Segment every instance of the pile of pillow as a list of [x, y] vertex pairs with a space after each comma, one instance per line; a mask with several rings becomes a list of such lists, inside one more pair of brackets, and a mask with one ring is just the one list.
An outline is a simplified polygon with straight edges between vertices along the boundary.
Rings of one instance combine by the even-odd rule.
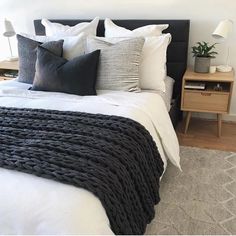
[[105, 19], [105, 37], [96, 37], [97, 27], [99, 19], [95, 17], [94, 21], [81, 23], [72, 27], [66, 26], [43, 19], [41, 23], [45, 26], [46, 36], [17, 35], [18, 42], [19, 64], [19, 82], [32, 84], [32, 90], [62, 92], [80, 95], [96, 95], [96, 90], [105, 90], [140, 91], [140, 89], [156, 90], [165, 92], [166, 64], [166, 54], [167, 48], [171, 40], [171, 35], [162, 33], [169, 25], [149, 25], [132, 30], [132, 31], [116, 25], [109, 19]]

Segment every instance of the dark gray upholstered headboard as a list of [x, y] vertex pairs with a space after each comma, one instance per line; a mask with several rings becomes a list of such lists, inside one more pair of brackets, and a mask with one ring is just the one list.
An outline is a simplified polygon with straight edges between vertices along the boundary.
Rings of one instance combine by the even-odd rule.
[[[180, 97], [181, 91], [182, 77], [186, 69], [187, 63], [187, 56], [188, 48], [189, 34], [190, 20], [135, 20], [131, 19], [129, 20], [114, 20], [114, 23], [118, 25], [132, 30], [139, 27], [151, 24], [169, 24], [169, 28], [163, 32], [171, 33], [172, 37], [172, 41], [168, 48], [167, 59], [167, 71], [168, 75], [175, 79], [175, 84], [173, 97], [175, 98]], [[51, 20], [49, 21], [60, 23], [66, 25], [72, 26], [77, 24], [81, 22], [87, 22], [91, 20], [78, 20]], [[45, 35], [45, 27], [41, 24], [41, 20], [34, 20], [35, 31], [37, 35]], [[100, 20], [97, 31], [97, 36], [104, 36], [104, 21]]]

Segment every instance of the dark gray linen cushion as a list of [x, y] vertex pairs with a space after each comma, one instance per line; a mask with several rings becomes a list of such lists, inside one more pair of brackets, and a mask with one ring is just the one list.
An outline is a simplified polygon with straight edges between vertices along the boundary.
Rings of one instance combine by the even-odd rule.
[[97, 75], [97, 70], [99, 59], [100, 51], [98, 50], [91, 53], [80, 56], [73, 59], [69, 61], [61, 57], [57, 56], [48, 50], [38, 45], [37, 56], [37, 64], [34, 82], [33, 83], [32, 90], [42, 91], [61, 92], [72, 94], [81, 95], [96, 95], [96, 88], [95, 90]]
[[19, 72], [18, 81], [24, 83], [33, 84], [33, 82], [35, 75], [35, 70], [37, 55], [37, 47], [40, 45], [45, 48], [49, 50], [56, 55], [61, 56], [62, 56], [63, 52], [63, 40], [56, 41], [52, 41], [44, 43], [38, 42], [28, 38], [21, 35], [17, 35], [18, 45], [19, 65]]
[[100, 62], [99, 64], [97, 84], [97, 89], [104, 90], [110, 90], [133, 91], [139, 91], [139, 67], [141, 60], [142, 49], [144, 42], [144, 38], [134, 38], [121, 41], [117, 43], [111, 43], [102, 38], [96, 37], [89, 37], [87, 40], [87, 48], [88, 52], [96, 50], [101, 50]]

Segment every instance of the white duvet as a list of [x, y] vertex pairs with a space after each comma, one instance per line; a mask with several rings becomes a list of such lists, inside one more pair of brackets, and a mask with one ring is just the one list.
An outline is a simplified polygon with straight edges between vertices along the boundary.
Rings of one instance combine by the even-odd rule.
[[[113, 234], [110, 228], [108, 219], [105, 211], [98, 198], [86, 190], [63, 184], [57, 182], [10, 170], [0, 168], [0, 234]], [[167, 162], [167, 158], [180, 169], [179, 160], [179, 147], [177, 138], [173, 128], [165, 105], [160, 95], [146, 92], [138, 93], [134, 93], [115, 91], [98, 91], [98, 96], [86, 96], [84, 97], [59, 93], [37, 92], [27, 90], [30, 86], [26, 84], [19, 83], [15, 81], [0, 82], [0, 106], [24, 108], [37, 108], [76, 111], [113, 115], [117, 115], [130, 118], [142, 124], [149, 131], [157, 145], [166, 168]]]

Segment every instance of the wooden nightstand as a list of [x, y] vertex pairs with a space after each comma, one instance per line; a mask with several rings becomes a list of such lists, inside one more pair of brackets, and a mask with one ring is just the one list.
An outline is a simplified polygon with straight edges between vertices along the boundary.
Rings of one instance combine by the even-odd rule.
[[[8, 80], [13, 79], [17, 76], [19, 67], [19, 62], [17, 61], [11, 61], [13, 62], [7, 61], [1, 61], [0, 64], [0, 81], [4, 80]], [[11, 74], [13, 73], [15, 75], [13, 78], [9, 75], [8, 77], [6, 73]]]
[[[221, 134], [222, 114], [225, 114], [229, 112], [231, 99], [234, 80], [234, 73], [233, 71], [226, 73], [217, 72], [213, 74], [207, 73], [195, 73], [192, 69], [188, 69], [185, 74], [183, 78], [182, 92], [181, 105], [181, 110], [187, 111], [187, 115], [185, 129], [185, 133], [187, 133], [188, 128], [192, 112], [202, 112], [213, 113], [217, 114], [218, 126], [218, 135], [220, 138]], [[198, 89], [188, 89], [185, 85], [190, 82], [193, 85], [200, 82], [205, 85], [205, 89], [202, 90]], [[221, 87], [217, 91], [216, 88], [217, 85]]]

